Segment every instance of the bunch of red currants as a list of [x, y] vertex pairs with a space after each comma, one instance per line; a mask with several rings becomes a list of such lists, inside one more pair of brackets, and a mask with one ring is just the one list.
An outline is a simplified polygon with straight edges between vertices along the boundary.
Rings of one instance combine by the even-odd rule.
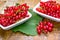
[[52, 32], [53, 28], [54, 27], [52, 23], [48, 21], [42, 21], [44, 22], [40, 22], [37, 27], [37, 32], [40, 36], [41, 32], [47, 33], [50, 32]]

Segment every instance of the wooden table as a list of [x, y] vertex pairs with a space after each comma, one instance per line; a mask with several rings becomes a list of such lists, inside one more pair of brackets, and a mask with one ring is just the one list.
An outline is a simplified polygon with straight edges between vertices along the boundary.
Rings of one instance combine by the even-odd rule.
[[[60, 40], [60, 29], [59, 31], [60, 27], [60, 23], [54, 22], [50, 20], [52, 22], [56, 25], [58, 26], [55, 26], [54, 31], [52, 33], [48, 33], [46, 36], [46, 34], [42, 34], [39, 36], [40, 35], [32, 36], [28, 36], [23, 34], [19, 32], [17, 32], [15, 33], [10, 30], [6, 31], [5, 31], [0, 28], [0, 40]], [[30, 7], [31, 8], [32, 8], [41, 0], [18, 0], [18, 1], [20, 4], [25, 3], [27, 3]], [[43, 19], [46, 20], [48, 21], [48, 19]], [[57, 0], [59, 1], [60, 1], [60, 0]]]

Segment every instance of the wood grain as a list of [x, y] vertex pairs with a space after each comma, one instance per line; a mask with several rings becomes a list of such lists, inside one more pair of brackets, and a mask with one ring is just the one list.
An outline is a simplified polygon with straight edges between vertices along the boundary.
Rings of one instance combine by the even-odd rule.
[[[53, 32], [47, 34], [43, 34], [34, 36], [28, 36], [23, 34], [19, 32], [17, 32], [15, 33], [10, 30], [6, 31], [5, 31], [0, 28], [0, 40], [60, 40], [60, 23], [55, 22], [48, 19], [43, 19], [49, 21], [50, 21], [55, 24], [55, 26]], [[23, 3], [27, 3], [30, 7], [31, 8], [32, 8], [41, 0], [18, 0], [18, 3], [22, 4]], [[57, 0], [59, 1], [60, 1], [60, 0]]]

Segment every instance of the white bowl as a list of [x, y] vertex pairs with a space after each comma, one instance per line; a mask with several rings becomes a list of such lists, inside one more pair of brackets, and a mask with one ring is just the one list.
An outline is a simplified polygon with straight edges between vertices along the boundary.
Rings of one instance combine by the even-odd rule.
[[60, 19], [58, 18], [53, 17], [42, 13], [37, 11], [36, 8], [38, 8], [40, 4], [39, 2], [33, 9], [33, 11], [34, 11], [38, 14], [44, 17], [52, 20], [58, 22], [60, 22]]
[[10, 28], [16, 27], [16, 26], [21, 24], [28, 20], [28, 19], [32, 17], [32, 13], [31, 15], [29, 11], [28, 13], [29, 17], [27, 17], [23, 19], [22, 19], [15, 23], [5, 27], [1, 25], [0, 26], [2, 29], [7, 30], [12, 29]]
[[[22, 19], [15, 23], [5, 27], [1, 25], [0, 26], [2, 29], [7, 30], [11, 29], [12, 28], [17, 26], [18, 25], [22, 24], [23, 23], [32, 17], [32, 13], [31, 15], [29, 11], [28, 13], [29, 17], [27, 17], [23, 19]], [[18, 0], [8, 0], [5, 4], [0, 11], [0, 13], [4, 14], [4, 11], [3, 11], [6, 7], [7, 6], [15, 6], [15, 5], [17, 1]]]

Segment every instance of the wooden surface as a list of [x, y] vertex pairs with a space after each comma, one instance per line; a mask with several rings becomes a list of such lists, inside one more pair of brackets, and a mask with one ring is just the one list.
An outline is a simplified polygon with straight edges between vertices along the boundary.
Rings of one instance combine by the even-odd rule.
[[[15, 33], [11, 31], [11, 30], [5, 31], [0, 28], [0, 40], [60, 40], [60, 30], [59, 30], [60, 29], [60, 23], [54, 22], [50, 20], [52, 22], [55, 24], [55, 27], [53, 32], [49, 33], [47, 35], [46, 34], [36, 35], [36, 36], [28, 36], [23, 34], [23, 33], [17, 32]], [[40, 0], [20, 0], [18, 1], [21, 5], [22, 3], [27, 3], [30, 6], [30, 8], [33, 8]], [[48, 21], [48, 19], [43, 19]], [[56, 26], [57, 24], [58, 26]], [[1, 1], [1, 0], [0, 0]], [[0, 2], [1, 3], [1, 2]], [[3, 3], [4, 4], [4, 3]], [[1, 7], [1, 6], [0, 6]]]

